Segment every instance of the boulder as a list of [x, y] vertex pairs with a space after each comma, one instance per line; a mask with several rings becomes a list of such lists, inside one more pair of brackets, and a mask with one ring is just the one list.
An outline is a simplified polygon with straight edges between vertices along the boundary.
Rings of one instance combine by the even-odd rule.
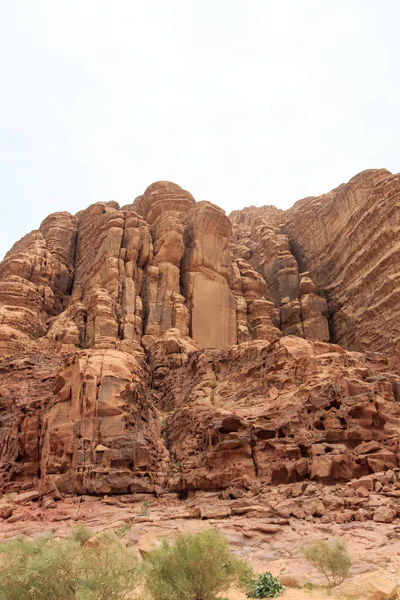
[[209, 505], [204, 506], [200, 507], [200, 519], [223, 519], [229, 517], [231, 514], [231, 509], [229, 506]]
[[378, 506], [380, 507], [376, 508], [373, 514], [373, 519], [375, 522], [384, 523], [390, 523], [395, 519], [396, 515], [396, 510], [393, 509], [387, 506]]
[[137, 549], [143, 559], [150, 553], [157, 548], [161, 546], [161, 540], [154, 535], [150, 533], [144, 533], [139, 536], [137, 543]]
[[371, 600], [393, 600], [398, 598], [397, 586], [396, 582], [376, 573], [368, 573], [344, 582], [338, 586], [332, 589], [331, 593], [334, 597], [341, 598]]

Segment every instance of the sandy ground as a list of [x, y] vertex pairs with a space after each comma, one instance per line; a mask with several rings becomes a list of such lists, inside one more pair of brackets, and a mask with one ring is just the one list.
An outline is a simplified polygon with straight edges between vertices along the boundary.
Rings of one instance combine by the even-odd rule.
[[[282, 595], [278, 597], [287, 600], [322, 600], [326, 598], [332, 598], [328, 590], [322, 589], [305, 590], [297, 589], [285, 589]], [[249, 600], [244, 593], [240, 592], [241, 591], [231, 590], [227, 596], [228, 600]]]

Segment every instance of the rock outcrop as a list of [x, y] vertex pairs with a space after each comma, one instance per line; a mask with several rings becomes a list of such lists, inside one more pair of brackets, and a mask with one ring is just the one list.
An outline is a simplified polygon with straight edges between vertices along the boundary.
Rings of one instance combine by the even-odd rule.
[[349, 349], [394, 352], [400, 345], [400, 274], [398, 268], [400, 253], [400, 174], [394, 175], [385, 170], [370, 170], [359, 174], [344, 185], [323, 196], [301, 200], [283, 215], [284, 230], [290, 236], [294, 253], [302, 266], [306, 267], [329, 301], [334, 341]]
[[[163, 493], [169, 490], [184, 495], [197, 490], [256, 489], [260, 486], [293, 485], [305, 479], [318, 484], [362, 481], [400, 466], [399, 274], [397, 270], [400, 180], [386, 171], [370, 171], [323, 197], [301, 200], [285, 213], [271, 206], [248, 208], [228, 216], [217, 206], [207, 201], [196, 202], [190, 193], [170, 182], [154, 182], [132, 204], [121, 207], [114, 201], [97, 203], [74, 216], [62, 212], [48, 216], [39, 228], [15, 244], [0, 265], [0, 483], [2, 491], [42, 495]], [[376, 521], [396, 518], [396, 507], [370, 511]]]
[[347, 352], [335, 345], [308, 341], [290, 336], [274, 342], [251, 342], [220, 350], [191, 352], [183, 370], [170, 370], [171, 383], [163, 380], [161, 392], [173, 411], [167, 419], [167, 438], [172, 456], [180, 465], [181, 484], [187, 489], [215, 489], [244, 485], [258, 480], [268, 484], [291, 483], [307, 478], [323, 481], [347, 481], [375, 472], [397, 467], [399, 454], [398, 428], [400, 423], [400, 407], [395, 398], [395, 382], [391, 373], [386, 373], [387, 365], [376, 357]]
[[293, 335], [313, 340], [330, 341], [330, 336], [328, 321], [328, 307], [326, 299], [317, 294], [317, 287], [311, 277], [309, 272], [300, 272], [300, 267], [295, 257], [292, 253], [291, 242], [288, 235], [282, 232], [282, 228], [278, 225], [281, 214], [276, 208], [267, 206], [259, 209], [253, 207], [232, 213], [231, 218], [234, 224], [232, 250], [235, 256], [246, 258], [254, 269], [261, 274], [266, 284], [266, 295], [273, 304], [275, 316], [275, 323], [282, 331], [284, 335]]

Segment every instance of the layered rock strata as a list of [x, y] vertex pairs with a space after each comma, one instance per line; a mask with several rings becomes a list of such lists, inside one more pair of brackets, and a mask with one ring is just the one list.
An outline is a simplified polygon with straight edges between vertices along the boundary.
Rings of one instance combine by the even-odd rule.
[[38, 490], [37, 495], [162, 493], [170, 489], [184, 496], [192, 491], [291, 484], [310, 479], [321, 483], [344, 482], [399, 468], [400, 382], [398, 347], [399, 282], [397, 273], [399, 178], [383, 170], [365, 172], [326, 196], [302, 200], [286, 213], [270, 206], [237, 211], [228, 218], [218, 206], [206, 201], [196, 202], [190, 193], [170, 182], [155, 182], [131, 204], [121, 207], [114, 201], [97, 203], [76, 215], [57, 212], [12, 247], [0, 265], [0, 474], [2, 491]]
[[387, 170], [370, 170], [359, 174], [344, 185], [323, 196], [301, 200], [285, 213], [284, 227], [293, 241], [293, 249], [302, 264], [306, 264], [320, 288], [324, 289], [331, 305], [334, 340], [347, 348], [356, 350], [395, 351], [400, 342], [400, 294], [398, 265], [400, 253], [400, 175], [393, 175]]

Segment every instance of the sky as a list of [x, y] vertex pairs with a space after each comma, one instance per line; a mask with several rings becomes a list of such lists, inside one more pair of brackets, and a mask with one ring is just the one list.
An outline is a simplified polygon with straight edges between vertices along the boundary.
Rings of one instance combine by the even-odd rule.
[[21, 237], [38, 226], [49, 213], [64, 210], [74, 213], [97, 201], [117, 200], [121, 205], [132, 202], [153, 181], [170, 180], [189, 190], [197, 200], [209, 200], [229, 211], [249, 205], [273, 204], [286, 209], [300, 198], [325, 193], [366, 168], [386, 168], [393, 172], [400, 172], [400, 2], [391, 0], [0, 0], [0, 258]]

